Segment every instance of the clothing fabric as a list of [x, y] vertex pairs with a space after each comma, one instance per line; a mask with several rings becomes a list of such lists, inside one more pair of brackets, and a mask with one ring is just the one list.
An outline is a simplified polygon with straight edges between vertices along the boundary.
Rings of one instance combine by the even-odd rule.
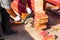
[[10, 7], [11, 3], [12, 0], [1, 0], [1, 7], [5, 8], [6, 9], [10, 9], [11, 5]]

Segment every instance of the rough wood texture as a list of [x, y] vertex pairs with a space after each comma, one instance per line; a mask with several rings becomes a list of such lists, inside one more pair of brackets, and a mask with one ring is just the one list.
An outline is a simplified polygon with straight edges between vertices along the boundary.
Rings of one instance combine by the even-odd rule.
[[[42, 12], [38, 13], [40, 12], [36, 13], [35, 14], [34, 26], [36, 29], [42, 29], [46, 28], [45, 22], [46, 24], [48, 21], [48, 17], [43, 10]], [[40, 25], [43, 24], [42, 26]]]
[[43, 10], [43, 0], [31, 0], [31, 2], [32, 6], [31, 4], [33, 11], [37, 12], [38, 11]]

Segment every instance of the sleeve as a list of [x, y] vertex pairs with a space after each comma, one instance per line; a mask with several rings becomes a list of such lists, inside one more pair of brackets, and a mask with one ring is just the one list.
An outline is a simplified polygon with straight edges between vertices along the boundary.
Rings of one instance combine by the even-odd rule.
[[2, 7], [6, 9], [10, 9], [11, 5], [10, 7], [11, 3], [11, 0], [1, 0], [1, 7]]

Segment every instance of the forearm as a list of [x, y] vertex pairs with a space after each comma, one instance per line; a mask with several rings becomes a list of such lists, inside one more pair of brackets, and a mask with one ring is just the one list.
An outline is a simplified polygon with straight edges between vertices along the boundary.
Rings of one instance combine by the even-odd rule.
[[6, 10], [8, 13], [10, 15], [15, 18], [17, 16], [11, 8], [10, 9], [6, 9]]

